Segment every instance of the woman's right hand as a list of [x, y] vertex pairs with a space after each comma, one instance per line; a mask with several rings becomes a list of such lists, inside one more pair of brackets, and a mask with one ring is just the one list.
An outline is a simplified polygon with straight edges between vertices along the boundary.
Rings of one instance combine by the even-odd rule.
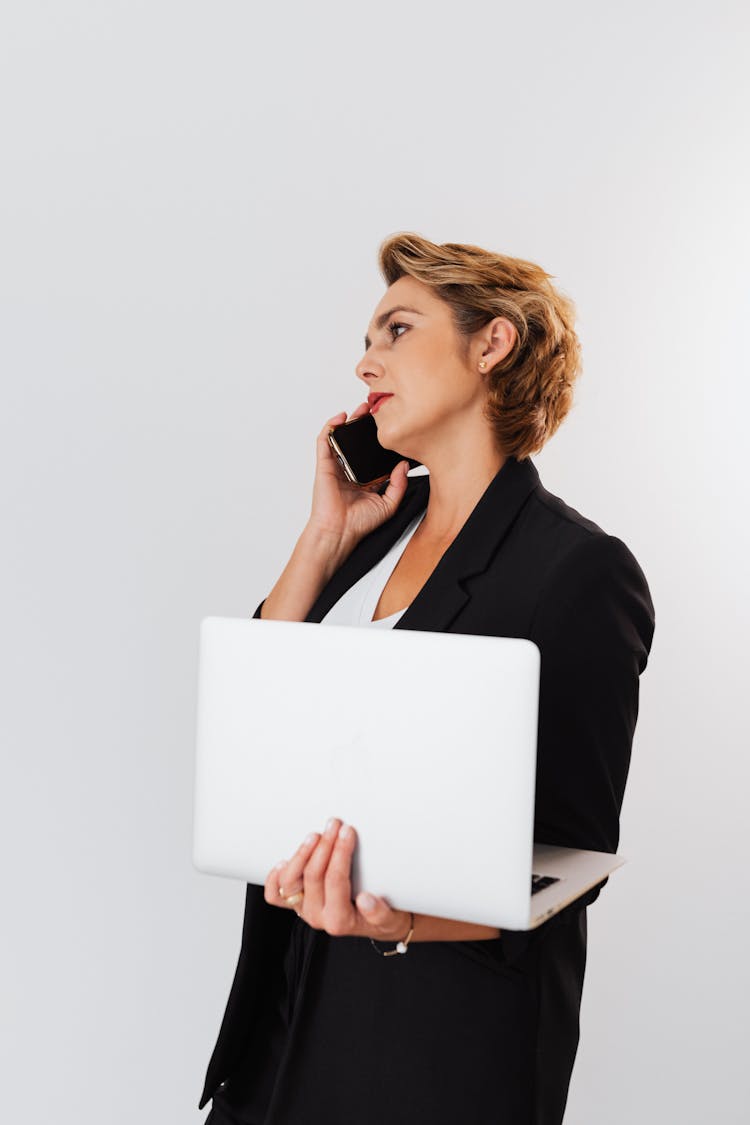
[[[407, 460], [399, 462], [393, 470], [386, 490], [380, 495], [375, 484], [368, 489], [354, 485], [345, 476], [328, 441], [328, 435], [331, 428], [348, 420], [346, 412], [341, 412], [328, 420], [318, 435], [316, 450], [316, 466], [311, 513], [307, 530], [325, 537], [332, 537], [343, 546], [347, 554], [363, 538], [395, 513], [406, 491], [409, 465]], [[359, 417], [369, 412], [368, 402], [364, 402], [353, 411], [349, 420]]]

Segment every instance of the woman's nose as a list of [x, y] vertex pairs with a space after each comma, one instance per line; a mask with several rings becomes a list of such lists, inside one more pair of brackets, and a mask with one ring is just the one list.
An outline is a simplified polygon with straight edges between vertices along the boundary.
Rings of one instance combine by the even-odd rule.
[[370, 380], [379, 378], [382, 373], [377, 364], [370, 362], [363, 358], [355, 369], [357, 377], [369, 384]]

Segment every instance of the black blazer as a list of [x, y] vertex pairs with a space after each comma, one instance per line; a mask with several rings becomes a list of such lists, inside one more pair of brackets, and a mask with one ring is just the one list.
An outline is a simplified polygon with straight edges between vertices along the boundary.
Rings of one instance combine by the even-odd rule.
[[[532, 461], [509, 458], [487, 487], [460, 532], [394, 628], [528, 638], [539, 645], [541, 660], [534, 839], [539, 842], [615, 853], [619, 838], [619, 821], [638, 710], [639, 676], [646, 666], [655, 626], [654, 608], [645, 576], [627, 546], [546, 490]], [[207, 1102], [241, 1056], [253, 1029], [253, 1015], [278, 972], [294, 914], [266, 904], [262, 888], [248, 883], [240, 955], [219, 1035], [210, 1061], [199, 1109]], [[410, 521], [428, 505], [429, 474], [409, 478], [406, 494], [393, 517], [361, 541], [320, 593], [305, 620], [318, 623], [347, 589], [383, 557]], [[533, 932], [502, 931], [502, 953], [508, 962], [521, 963], [546, 930], [562, 924], [571, 911], [583, 911], [597, 896], [605, 881]], [[585, 925], [580, 927], [583, 945], [581, 963], [585, 960]]]

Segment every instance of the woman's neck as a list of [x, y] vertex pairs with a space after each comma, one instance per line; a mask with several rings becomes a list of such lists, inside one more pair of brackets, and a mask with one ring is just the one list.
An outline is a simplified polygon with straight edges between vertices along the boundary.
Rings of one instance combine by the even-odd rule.
[[487, 442], [463, 456], [456, 450], [451, 455], [439, 455], [424, 462], [430, 473], [430, 486], [427, 510], [418, 530], [421, 539], [435, 541], [452, 541], [461, 529], [488, 486], [508, 459], [498, 451], [493, 442]]

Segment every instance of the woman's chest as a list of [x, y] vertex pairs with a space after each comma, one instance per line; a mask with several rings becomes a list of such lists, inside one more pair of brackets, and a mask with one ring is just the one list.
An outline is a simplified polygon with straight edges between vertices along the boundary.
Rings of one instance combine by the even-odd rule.
[[440, 543], [423, 543], [412, 538], [407, 545], [383, 587], [371, 620], [378, 620], [400, 611], [411, 603], [427, 581], [450, 544], [446, 542]]

